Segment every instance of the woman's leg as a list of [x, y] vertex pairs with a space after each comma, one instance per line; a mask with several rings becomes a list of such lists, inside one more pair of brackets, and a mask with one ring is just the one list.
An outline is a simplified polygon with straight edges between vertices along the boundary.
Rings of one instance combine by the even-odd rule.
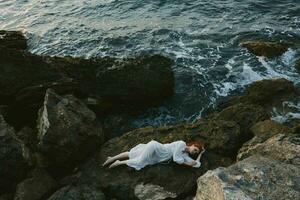
[[119, 160], [129, 158], [129, 152], [125, 152], [121, 153], [113, 157], [108, 157], [108, 159], [103, 163], [103, 167], [104, 166], [117, 160]]
[[116, 160], [114, 163], [109, 166], [109, 168], [113, 168], [121, 165], [126, 165], [128, 160], [122, 160], [124, 161]]

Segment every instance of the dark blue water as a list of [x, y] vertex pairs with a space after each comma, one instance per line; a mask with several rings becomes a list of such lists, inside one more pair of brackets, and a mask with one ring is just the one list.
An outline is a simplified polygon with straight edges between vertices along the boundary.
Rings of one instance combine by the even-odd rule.
[[184, 121], [192, 121], [201, 117], [207, 109], [213, 107], [218, 99], [231, 93], [236, 90], [241, 91], [245, 86], [254, 81], [269, 78], [284, 77], [296, 83], [300, 82], [300, 77], [294, 68], [295, 60], [300, 57], [300, 51], [299, 46], [289, 50], [283, 56], [273, 60], [268, 60], [251, 55], [246, 50], [239, 47], [241, 41], [261, 38], [288, 41], [296, 43], [300, 41], [300, 0], [172, 0], [44, 0], [0, 0], [0, 29], [13, 30], [23, 30], [29, 38], [31, 53], [62, 56], [66, 55], [90, 57], [107, 55], [121, 57], [125, 57], [151, 53], [159, 53], [172, 58], [175, 62], [173, 67], [176, 78], [176, 95], [159, 108], [151, 109], [136, 121], [136, 126], [154, 125]]

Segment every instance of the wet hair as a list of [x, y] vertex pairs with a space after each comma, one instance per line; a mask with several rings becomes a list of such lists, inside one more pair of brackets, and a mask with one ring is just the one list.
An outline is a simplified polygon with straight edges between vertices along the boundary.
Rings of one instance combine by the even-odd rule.
[[192, 146], [193, 145], [199, 149], [201, 151], [204, 146], [204, 143], [201, 141], [189, 141], [187, 144], [187, 146]]

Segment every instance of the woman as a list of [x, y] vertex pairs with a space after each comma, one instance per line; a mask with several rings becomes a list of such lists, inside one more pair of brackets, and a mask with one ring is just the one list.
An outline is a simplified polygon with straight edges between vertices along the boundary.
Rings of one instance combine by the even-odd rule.
[[[201, 165], [200, 159], [205, 150], [202, 142], [196, 141], [190, 142], [186, 144], [184, 141], [177, 141], [170, 143], [162, 144], [152, 139], [149, 143], [145, 144], [140, 144], [131, 149], [129, 152], [124, 152], [117, 155], [113, 157], [109, 157], [103, 164], [103, 166], [110, 164], [109, 168], [113, 168], [122, 165], [127, 165], [138, 170], [143, 168], [148, 165], [151, 165], [165, 161], [166, 161], [172, 158], [175, 163], [182, 164], [187, 165], [187, 166], [199, 168]], [[189, 157], [189, 153], [190, 155], [199, 154], [196, 160]]]

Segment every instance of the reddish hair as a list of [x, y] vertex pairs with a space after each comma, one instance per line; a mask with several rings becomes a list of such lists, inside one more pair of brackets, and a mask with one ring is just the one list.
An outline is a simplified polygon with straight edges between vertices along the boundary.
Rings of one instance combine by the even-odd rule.
[[193, 145], [198, 148], [199, 148], [200, 152], [204, 146], [204, 143], [201, 141], [189, 141], [187, 144], [187, 146], [192, 146]]

